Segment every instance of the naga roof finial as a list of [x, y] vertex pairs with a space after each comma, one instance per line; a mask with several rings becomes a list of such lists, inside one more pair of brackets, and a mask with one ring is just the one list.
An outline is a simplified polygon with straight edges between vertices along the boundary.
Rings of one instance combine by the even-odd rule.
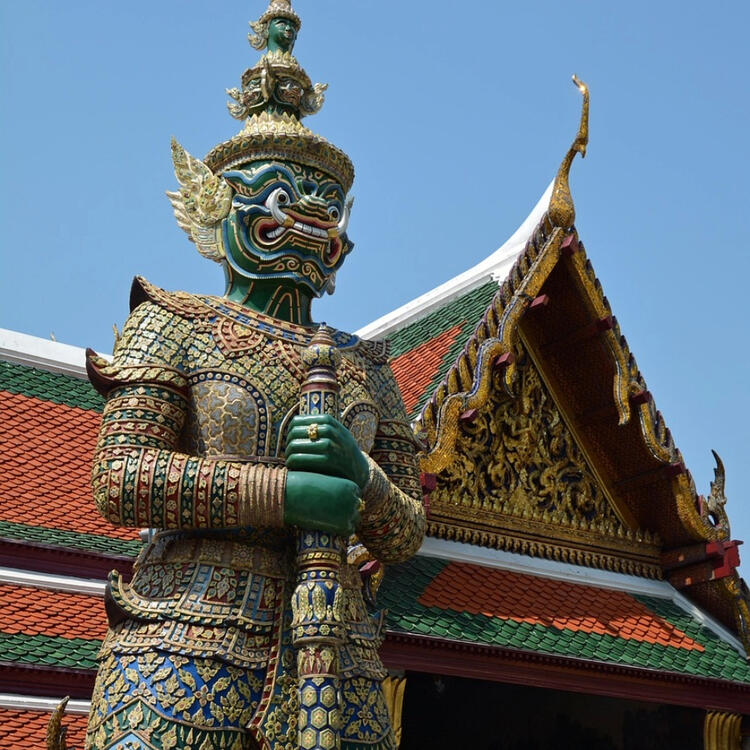
[[575, 218], [575, 208], [569, 185], [569, 173], [574, 157], [579, 152], [584, 159], [588, 142], [589, 124], [589, 91], [586, 84], [573, 75], [572, 80], [583, 95], [582, 111], [578, 132], [557, 173], [548, 210], [548, 215], [553, 225], [567, 230], [573, 225]]

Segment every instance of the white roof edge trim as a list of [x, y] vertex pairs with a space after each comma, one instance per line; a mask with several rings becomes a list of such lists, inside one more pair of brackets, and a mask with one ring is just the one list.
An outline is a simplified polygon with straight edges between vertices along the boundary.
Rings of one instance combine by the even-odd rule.
[[746, 659], [746, 652], [740, 640], [727, 628], [713, 617], [696, 606], [683, 594], [666, 581], [647, 579], [637, 576], [581, 566], [458, 542], [427, 537], [417, 554], [426, 557], [440, 558], [557, 580], [666, 599], [671, 601], [738, 651]]
[[532, 211], [508, 240], [497, 250], [478, 264], [441, 285], [366, 325], [355, 332], [359, 336], [366, 339], [378, 339], [425, 316], [438, 307], [492, 279], [499, 283], [505, 280], [517, 258], [524, 249], [533, 232], [548, 208], [554, 183], [554, 179], [546, 189]]
[[85, 349], [59, 342], [53, 341], [6, 329], [0, 328], [0, 360], [33, 367], [52, 372], [65, 374], [86, 380], [85, 359]]
[[106, 582], [102, 580], [80, 578], [69, 576], [65, 576], [4, 567], [0, 567], [0, 583], [58, 591], [68, 593], [76, 593], [104, 597]]
[[[39, 711], [51, 713], [58, 705], [63, 698], [46, 698], [14, 694], [0, 693], [0, 708], [7, 709]], [[91, 702], [83, 700], [69, 700], [65, 710], [65, 714], [79, 714], [84, 715], [90, 713]]]

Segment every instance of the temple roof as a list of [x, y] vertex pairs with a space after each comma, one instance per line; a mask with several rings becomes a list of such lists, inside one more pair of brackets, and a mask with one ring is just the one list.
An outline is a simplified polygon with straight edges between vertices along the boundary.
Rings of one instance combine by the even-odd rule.
[[[47, 726], [52, 713], [52, 709], [5, 708], [0, 695], [0, 731], [4, 750], [26, 750], [46, 747]], [[69, 748], [83, 748], [88, 717], [86, 713], [73, 714], [69, 709], [65, 718], [65, 726], [67, 730], [66, 739]]]
[[91, 510], [90, 465], [95, 445], [103, 401], [88, 382], [77, 377], [5, 361], [0, 363], [0, 407], [4, 416], [4, 457], [2, 502], [0, 506], [0, 536], [5, 539], [58, 547], [89, 553], [133, 556], [141, 549], [137, 530], [118, 528]]
[[[386, 608], [386, 660], [404, 642], [416, 648], [444, 643], [454, 652], [484, 650], [488, 658], [509, 653], [522, 660], [542, 656], [569, 669], [587, 671], [594, 664], [611, 665], [635, 680], [681, 680], [686, 706], [697, 699], [685, 686], [715, 691], [717, 704], [730, 708], [750, 696], [750, 670], [741, 643], [711, 616], [701, 611], [668, 584], [526, 558], [449, 542], [431, 541], [408, 563], [390, 567], [379, 594], [379, 604]], [[0, 682], [11, 682], [17, 693], [36, 678], [41, 668], [51, 683], [40, 691], [45, 695], [69, 694], [84, 699], [93, 685], [97, 652], [107, 627], [103, 604], [104, 582], [51, 574], [32, 574], [0, 568], [0, 598], [2, 602]], [[609, 676], [601, 673], [598, 691], [606, 693]], [[438, 672], [441, 652], [432, 657]]]
[[[699, 706], [706, 690], [727, 710], [734, 710], [750, 696], [750, 668], [746, 660], [750, 599], [737, 571], [737, 542], [731, 541], [720, 478], [708, 499], [698, 494], [619, 328], [576, 231], [566, 174], [573, 156], [586, 148], [581, 129], [555, 180], [513, 236], [482, 263], [357, 332], [363, 337], [389, 340], [394, 372], [423, 449], [420, 455], [429, 520], [427, 541], [415, 559], [387, 570], [379, 602], [388, 608], [384, 661], [392, 668], [454, 669], [460, 675], [467, 666], [448, 667], [449, 653], [479, 651], [491, 661], [466, 674], [521, 681], [530, 669], [538, 684], [557, 685], [561, 669], [578, 676], [595, 672], [574, 689], [611, 694], [615, 672], [624, 696], [647, 686], [654, 699]], [[115, 528], [94, 511], [88, 477], [103, 403], [85, 379], [83, 350], [0, 330], [0, 406], [7, 416], [5, 478], [0, 514], [0, 651], [0, 683], [27, 694], [88, 696], [106, 620], [102, 600], [105, 572], [115, 566], [128, 574], [141, 545], [138, 530]]]
[[696, 676], [750, 683], [750, 669], [740, 643], [725, 632], [701, 624], [700, 620], [668, 598], [577, 583], [442, 558], [420, 556], [390, 569], [381, 600], [388, 609], [388, 626], [393, 633], [442, 638], [461, 643], [490, 645], [645, 668], [685, 673]]
[[392, 356], [391, 365], [401, 388], [407, 412], [415, 418], [460, 353], [502, 283], [507, 277], [547, 209], [553, 186], [551, 182], [532, 211], [505, 243], [488, 257], [473, 267], [360, 329], [356, 333], [363, 338], [388, 340]]

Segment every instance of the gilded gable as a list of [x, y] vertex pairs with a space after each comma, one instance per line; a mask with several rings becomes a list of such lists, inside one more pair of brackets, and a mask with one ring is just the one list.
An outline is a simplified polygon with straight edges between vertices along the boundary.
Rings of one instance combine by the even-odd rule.
[[437, 485], [430, 498], [430, 514], [433, 534], [491, 545], [506, 549], [579, 562], [598, 563], [611, 568], [655, 574], [657, 553], [652, 537], [626, 525], [575, 437], [537, 368], [523, 348], [519, 347], [517, 396], [511, 398], [503, 388], [494, 387], [486, 405], [475, 414], [467, 414], [461, 419], [454, 461], [437, 475]]

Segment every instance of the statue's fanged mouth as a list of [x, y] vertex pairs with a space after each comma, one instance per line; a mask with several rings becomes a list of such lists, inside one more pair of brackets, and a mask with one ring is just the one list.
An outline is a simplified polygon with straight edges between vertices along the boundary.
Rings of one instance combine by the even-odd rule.
[[291, 227], [285, 226], [278, 226], [274, 229], [266, 230], [263, 227], [259, 232], [262, 238], [269, 242], [272, 242], [283, 236], [288, 231], [293, 231], [327, 240], [330, 235], [328, 230], [310, 224], [295, 220]]

